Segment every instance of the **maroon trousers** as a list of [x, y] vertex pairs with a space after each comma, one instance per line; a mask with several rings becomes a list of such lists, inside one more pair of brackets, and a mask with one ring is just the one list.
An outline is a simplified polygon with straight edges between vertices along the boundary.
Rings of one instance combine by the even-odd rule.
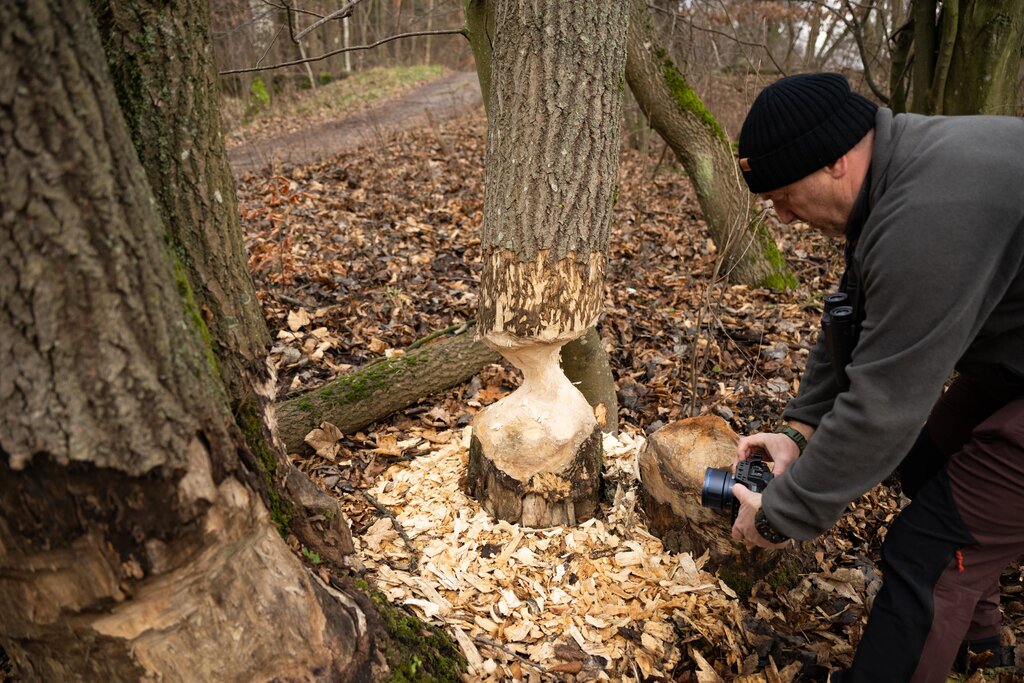
[[959, 378], [934, 406], [926, 427], [900, 470], [912, 502], [893, 523], [882, 550], [883, 586], [875, 602], [851, 669], [832, 679], [841, 681], [939, 683], [946, 681], [962, 640], [997, 639], [1000, 632], [999, 575], [1010, 562], [1024, 554], [1024, 399], [997, 395], [969, 378]]

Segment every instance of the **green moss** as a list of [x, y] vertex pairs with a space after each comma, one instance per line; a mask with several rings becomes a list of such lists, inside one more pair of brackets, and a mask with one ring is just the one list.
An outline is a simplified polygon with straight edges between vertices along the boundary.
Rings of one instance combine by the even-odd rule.
[[754, 581], [748, 576], [738, 572], [726, 569], [720, 569], [718, 575], [722, 581], [741, 597], [745, 599], [750, 597]]
[[[335, 380], [328, 389], [321, 390], [320, 396], [331, 404], [348, 405], [368, 397], [378, 390], [387, 388], [395, 377], [415, 367], [424, 360], [418, 352], [378, 361], [348, 375], [342, 376]], [[308, 412], [313, 409], [312, 405], [302, 405], [308, 398], [304, 398], [297, 403], [298, 407]]]
[[[165, 256], [170, 262], [177, 290], [184, 307], [186, 319], [202, 340], [204, 357], [213, 376], [219, 379], [222, 375], [217, 355], [221, 349], [213, 337], [196, 301], [183, 261], [169, 245], [165, 252]], [[171, 241], [168, 235], [167, 242]]]
[[797, 585], [800, 576], [797, 566], [791, 562], [781, 562], [768, 576], [766, 580], [771, 587], [776, 591], [785, 591], [790, 589]]
[[322, 564], [322, 560], [318, 553], [314, 552], [303, 546], [301, 551], [303, 556], [310, 562], [315, 565]]
[[257, 114], [267, 109], [270, 104], [270, 96], [264, 81], [260, 76], [255, 76], [250, 87], [250, 96], [246, 106], [245, 117], [247, 121]]
[[465, 662], [456, 644], [441, 630], [433, 626], [426, 624], [392, 605], [383, 594], [377, 591], [367, 591], [377, 607], [388, 635], [388, 642], [384, 648], [384, 653], [389, 665], [391, 676], [389, 680], [395, 683], [437, 683], [461, 681], [461, 672], [465, 667]]
[[714, 135], [722, 141], [725, 145], [729, 145], [729, 140], [724, 131], [696, 93], [692, 90], [667, 53], [662, 49], [656, 50], [656, 56], [661, 63], [665, 80], [676, 103], [683, 111], [692, 113], [698, 117]]
[[244, 439], [255, 457], [265, 486], [271, 517], [283, 537], [287, 536], [294, 514], [294, 510], [291, 504], [278, 490], [274, 476], [277, 465], [276, 455], [264, 437], [262, 420], [256, 407], [252, 402], [244, 401], [235, 406], [234, 411], [236, 423], [242, 431]]
[[764, 258], [771, 268], [770, 274], [766, 276], [759, 286], [775, 290], [786, 290], [795, 288], [798, 283], [796, 278], [789, 269], [770, 232], [762, 220], [754, 229], [757, 233], [759, 242], [763, 245]]

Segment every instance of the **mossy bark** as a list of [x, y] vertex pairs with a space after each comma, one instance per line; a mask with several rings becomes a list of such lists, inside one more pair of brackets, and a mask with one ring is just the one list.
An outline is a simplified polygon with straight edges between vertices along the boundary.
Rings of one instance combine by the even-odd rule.
[[6, 76], [19, 86], [0, 95], [0, 215], [0, 361], [6, 369], [0, 376], [0, 605], [0, 642], [25, 680], [359, 680], [373, 668], [372, 634], [358, 603], [310, 575], [275, 531], [239, 457], [246, 447], [210, 358], [208, 331], [187, 282], [179, 276], [180, 261], [164, 240], [165, 229], [111, 85], [95, 23], [85, 0], [35, 0], [0, 5], [0, 44], [4, 45]]
[[630, 0], [630, 23], [627, 44], [626, 79], [636, 99], [651, 125], [672, 149], [690, 177], [710, 232], [723, 260], [722, 272], [731, 282], [786, 290], [796, 285], [796, 280], [788, 268], [761, 216], [753, 210], [752, 197], [744, 184], [725, 133], [655, 38], [647, 4], [642, 0]]
[[388, 359], [384, 359], [340, 376], [323, 386], [279, 403], [276, 411], [280, 434], [291, 454], [305, 451], [304, 436], [324, 422], [331, 422], [344, 433], [351, 433], [372, 423], [431, 394], [465, 382], [487, 365], [501, 360], [499, 354], [474, 338], [475, 329], [467, 331]]
[[[208, 4], [199, 0], [91, 0], [117, 95], [136, 150], [154, 194], [180, 293], [189, 305], [190, 318], [202, 334], [206, 355], [221, 381], [217, 383], [235, 419], [235, 425], [246, 445], [241, 453], [250, 484], [260, 493], [282, 535], [294, 533], [304, 545], [333, 560], [341, 559], [337, 549], [352, 546], [346, 527], [314, 529], [304, 513], [309, 506], [291, 502], [286, 480], [305, 477], [289, 464], [282, 444], [271, 428], [275, 379], [267, 361], [270, 338], [247, 266], [233, 177], [227, 160], [220, 118]], [[313, 511], [335, 505], [326, 495]]]
[[1017, 115], [1020, 64], [1024, 48], [1024, 0], [993, 3], [980, 0], [960, 0], [938, 4], [935, 0], [913, 0], [909, 23], [898, 33], [897, 56], [893, 61], [890, 82], [897, 111], [905, 104], [906, 79], [904, 74], [912, 38], [913, 62], [910, 70], [911, 112], [931, 115]]

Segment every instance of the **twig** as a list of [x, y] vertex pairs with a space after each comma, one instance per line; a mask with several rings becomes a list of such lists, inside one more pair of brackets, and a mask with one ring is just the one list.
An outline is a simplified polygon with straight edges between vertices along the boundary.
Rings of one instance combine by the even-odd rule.
[[286, 62], [264, 67], [254, 67], [221, 71], [218, 75], [226, 75], [278, 69], [322, 60], [346, 52], [371, 49], [392, 41], [404, 38], [433, 35], [465, 35], [465, 29], [453, 29], [429, 31], [404, 33], [388, 37], [371, 44], [333, 50], [322, 55]]
[[284, 28], [280, 28], [277, 32], [272, 40], [268, 45], [264, 52], [256, 62], [257, 68], [261, 64], [278, 39]]
[[439, 337], [451, 333], [457, 333], [461, 332], [463, 328], [468, 328], [476, 324], [476, 319], [471, 319], [463, 323], [457, 323], [431, 333], [414, 342], [404, 350], [410, 351], [422, 346]]
[[351, 15], [352, 9], [363, 0], [353, 0], [338, 10], [320, 18], [320, 19], [301, 31], [296, 35], [296, 39], [300, 39], [310, 32], [314, 30], [329, 21], [339, 18], [345, 18]]
[[499, 643], [482, 636], [474, 636], [473, 640], [482, 645], [496, 649], [514, 657], [531, 668], [541, 673], [547, 673], [546, 669], [532, 662], [531, 660]]
[[[785, 70], [777, 63], [768, 46], [762, 42], [761, 43], [742, 40], [736, 34], [730, 34], [711, 28], [701, 26], [689, 21], [689, 25], [695, 29], [709, 33], [720, 35], [733, 41], [738, 44], [753, 47], [758, 47], [764, 50], [770, 60], [774, 65], [779, 73], [785, 75]], [[653, 10], [668, 14], [674, 18], [685, 15], [648, 3], [648, 7]]]
[[411, 555], [410, 562], [409, 571], [414, 573], [417, 569], [418, 563], [418, 552], [412, 544], [411, 539], [395, 515], [389, 509], [384, 506], [371, 495], [365, 491], [360, 490], [359, 492], [377, 511], [381, 515], [390, 518], [393, 526], [403, 540]]

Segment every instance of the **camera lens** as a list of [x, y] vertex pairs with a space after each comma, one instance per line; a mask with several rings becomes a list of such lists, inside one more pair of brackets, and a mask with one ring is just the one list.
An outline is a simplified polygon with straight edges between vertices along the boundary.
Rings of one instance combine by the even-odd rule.
[[724, 509], [732, 503], [733, 498], [732, 487], [735, 482], [734, 478], [729, 470], [709, 467], [706, 472], [701, 493], [701, 505], [715, 509]]

